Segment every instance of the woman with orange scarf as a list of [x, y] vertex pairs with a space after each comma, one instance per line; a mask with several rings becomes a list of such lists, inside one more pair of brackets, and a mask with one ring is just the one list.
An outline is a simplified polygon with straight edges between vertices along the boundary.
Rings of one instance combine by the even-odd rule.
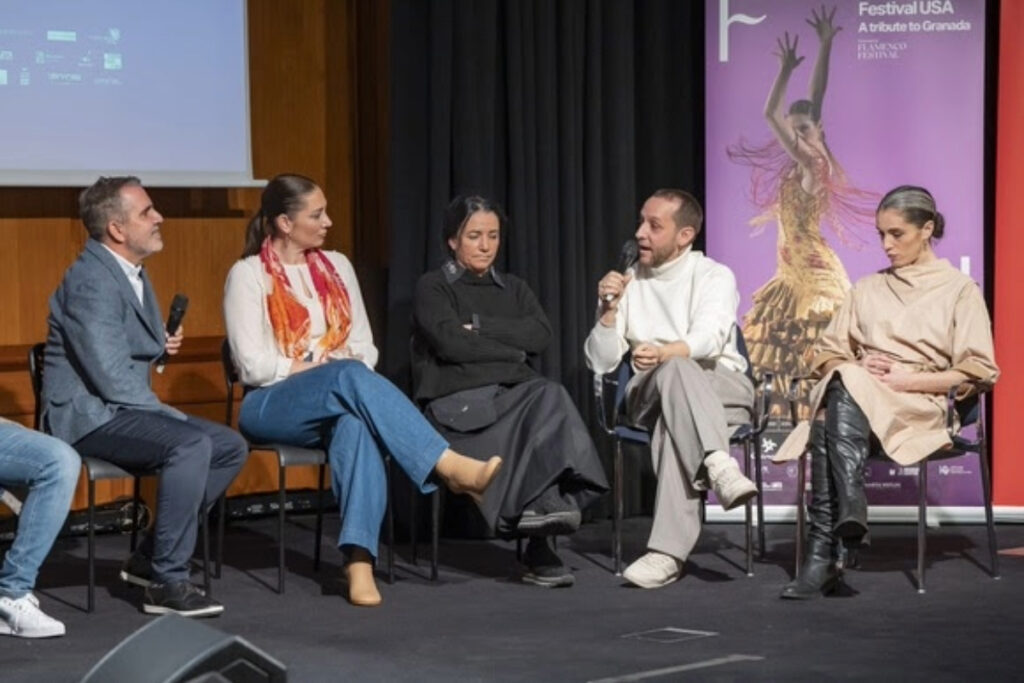
[[378, 358], [353, 266], [343, 254], [321, 250], [330, 223], [323, 192], [311, 179], [289, 173], [273, 178], [262, 193], [261, 209], [248, 225], [244, 253], [228, 274], [224, 302], [225, 321], [233, 358], [247, 391], [239, 413], [239, 429], [250, 440], [326, 449], [332, 474], [332, 487], [342, 509], [342, 527], [338, 543], [345, 556], [350, 603], [371, 607], [382, 602], [371, 572], [388, 493], [382, 455], [388, 452], [423, 492], [431, 492], [438, 480], [453, 491], [479, 498], [493, 479], [502, 461], [497, 456], [483, 462], [455, 453], [398, 388], [372, 370]]

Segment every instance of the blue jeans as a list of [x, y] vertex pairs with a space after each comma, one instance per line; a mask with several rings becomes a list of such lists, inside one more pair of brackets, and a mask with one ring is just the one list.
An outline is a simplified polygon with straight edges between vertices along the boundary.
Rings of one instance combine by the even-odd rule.
[[75, 450], [56, 438], [9, 423], [0, 421], [0, 485], [7, 487], [28, 487], [29, 491], [21, 510], [17, 533], [0, 569], [0, 595], [17, 599], [33, 590], [40, 566], [50, 550], [65, 520], [78, 479], [81, 466], [79, 457]]
[[239, 415], [239, 428], [245, 436], [255, 442], [278, 443], [326, 450], [331, 470], [333, 491], [340, 504], [342, 523], [338, 546], [358, 546], [376, 557], [381, 523], [386, 509], [387, 491], [383, 454], [389, 453], [422, 492], [428, 493], [437, 488], [428, 480], [438, 460], [448, 445], [407, 398], [392, 384], [357, 360], [339, 360], [292, 375], [279, 383], [251, 391], [244, 398]]

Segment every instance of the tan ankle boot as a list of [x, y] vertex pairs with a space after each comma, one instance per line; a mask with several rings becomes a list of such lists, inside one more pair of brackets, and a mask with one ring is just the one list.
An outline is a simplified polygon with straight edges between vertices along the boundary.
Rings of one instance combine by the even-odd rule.
[[486, 463], [459, 454], [447, 449], [435, 465], [435, 470], [444, 482], [447, 488], [454, 493], [461, 493], [468, 494], [479, 504], [485, 491], [497, 475], [503, 460], [498, 456], [493, 456]]
[[348, 582], [348, 598], [351, 604], [356, 606], [373, 607], [381, 604], [382, 598], [378, 590], [374, 579], [372, 559], [367, 551], [359, 549], [352, 552], [350, 559], [345, 568]]

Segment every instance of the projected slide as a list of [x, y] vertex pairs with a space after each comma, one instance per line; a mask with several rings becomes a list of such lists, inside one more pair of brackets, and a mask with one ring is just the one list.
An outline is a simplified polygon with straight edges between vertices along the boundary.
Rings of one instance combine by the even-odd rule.
[[34, 0], [8, 0], [0, 4], [0, 185], [87, 185], [99, 174], [134, 173], [151, 185], [230, 185], [251, 183], [245, 12], [244, 0], [177, 0], [173, 2]]

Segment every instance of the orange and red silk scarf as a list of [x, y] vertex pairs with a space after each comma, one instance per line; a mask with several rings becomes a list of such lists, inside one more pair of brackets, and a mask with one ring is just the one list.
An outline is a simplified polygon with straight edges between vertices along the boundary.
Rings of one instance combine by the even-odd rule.
[[[260, 258], [265, 270], [271, 277], [272, 285], [267, 296], [267, 305], [274, 336], [279, 349], [285, 356], [294, 359], [302, 359], [309, 351], [311, 323], [309, 312], [292, 291], [286, 272], [268, 237], [262, 244]], [[323, 308], [327, 331], [319, 340], [313, 358], [318, 359], [345, 345], [351, 329], [351, 307], [349, 294], [341, 278], [327, 257], [319, 249], [310, 249], [304, 253], [314, 288]]]

